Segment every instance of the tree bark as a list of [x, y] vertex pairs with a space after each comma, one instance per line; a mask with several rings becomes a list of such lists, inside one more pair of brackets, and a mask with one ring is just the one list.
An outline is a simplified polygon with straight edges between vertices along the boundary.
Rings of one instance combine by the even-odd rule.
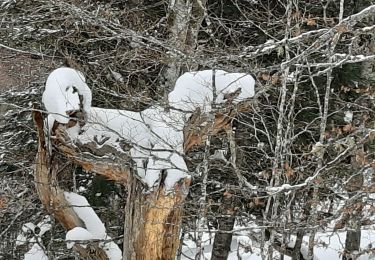
[[[349, 260], [357, 258], [351, 254], [356, 251], [358, 252], [360, 248], [361, 232], [361, 219], [363, 207], [362, 196], [360, 196], [354, 201], [354, 205], [348, 215], [349, 220], [348, 223], [345, 244], [345, 250], [343, 256], [343, 260]], [[360, 192], [363, 186], [364, 178], [363, 173], [359, 170], [361, 166], [354, 156], [352, 158], [353, 171], [356, 174], [350, 178], [346, 186], [346, 190], [350, 193], [351, 198], [356, 192]], [[359, 153], [360, 149], [356, 152]]]
[[156, 188], [152, 192], [147, 194], [142, 186], [136, 180], [132, 181], [128, 184], [128, 195], [126, 209], [124, 243], [124, 255], [123, 259], [129, 260], [138, 259], [148, 260], [174, 259], [179, 245], [179, 234], [182, 214], [181, 216], [182, 207], [181, 202], [185, 199], [190, 182], [190, 179], [185, 179], [176, 184], [173, 191], [167, 193], [162, 185]]
[[[169, 45], [176, 49], [188, 55], [190, 53], [196, 49], [199, 29], [206, 12], [205, 6], [206, 4], [206, 0], [170, 0], [169, 7], [169, 11], [167, 17], [167, 23], [169, 34]], [[172, 90], [177, 79], [183, 73], [184, 69], [180, 62], [173, 57], [171, 57], [171, 61], [166, 67], [163, 74], [165, 81], [165, 85], [166, 95]]]
[[228, 257], [231, 247], [232, 238], [233, 234], [231, 231], [232, 231], [235, 223], [235, 216], [231, 215], [231, 216], [218, 217], [219, 226], [218, 227], [218, 231], [215, 236], [212, 252], [212, 256], [211, 260], [226, 260]]
[[297, 232], [296, 241], [293, 250], [292, 260], [304, 260], [304, 258], [302, 254], [301, 253], [301, 248], [303, 240], [303, 237], [305, 233], [306, 232], [302, 231], [303, 230]]
[[[76, 227], [84, 227], [83, 223], [70, 206], [64, 196], [63, 190], [60, 190], [56, 176], [57, 172], [59, 166], [54, 158], [49, 156], [46, 148], [45, 137], [43, 127], [43, 119], [40, 112], [33, 112], [33, 116], [34, 122], [37, 128], [38, 136], [38, 151], [36, 161], [36, 165], [34, 177], [37, 191], [40, 199], [46, 210], [58, 220], [66, 230], [70, 230]], [[97, 243], [92, 243], [91, 245], [85, 248], [76, 244], [74, 248], [84, 260], [108, 259], [104, 251], [99, 247]]]

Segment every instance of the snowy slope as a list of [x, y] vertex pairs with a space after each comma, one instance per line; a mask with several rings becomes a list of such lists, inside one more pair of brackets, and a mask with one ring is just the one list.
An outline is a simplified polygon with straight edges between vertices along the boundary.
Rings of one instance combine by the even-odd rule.
[[[342, 258], [342, 254], [344, 250], [345, 244], [346, 232], [342, 231], [343, 232], [328, 232], [324, 233], [320, 232], [316, 234], [314, 252], [314, 260], [338, 260]], [[239, 259], [246, 260], [261, 260], [260, 250], [259, 246], [252, 242], [249, 235], [244, 232], [239, 232], [239, 234], [235, 234], [232, 239], [231, 248], [228, 258], [228, 260], [235, 260]], [[375, 230], [371, 229], [363, 229], [361, 235], [361, 249], [363, 250], [371, 248], [375, 240]], [[185, 238], [182, 250], [183, 255], [181, 259], [186, 260], [194, 258], [198, 251], [194, 242]], [[204, 255], [205, 259], [211, 259], [212, 249], [212, 245], [214, 238], [214, 231], [210, 234], [206, 232], [203, 236]], [[368, 260], [375, 259], [375, 254], [366, 253], [360, 256], [357, 260]], [[303, 241], [302, 250], [303, 255], [307, 255], [307, 248], [309, 237], [305, 236]], [[294, 246], [294, 238], [293, 235], [289, 244], [290, 246]], [[284, 260], [289, 260], [292, 258], [285, 256]]]

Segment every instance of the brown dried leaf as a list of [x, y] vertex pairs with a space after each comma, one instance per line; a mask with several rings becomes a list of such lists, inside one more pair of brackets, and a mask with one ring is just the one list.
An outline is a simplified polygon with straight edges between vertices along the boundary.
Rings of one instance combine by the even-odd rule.
[[350, 133], [354, 132], [355, 128], [356, 130], [355, 125], [354, 127], [351, 123], [346, 125], [343, 127], [343, 132], [346, 133]]
[[234, 195], [232, 193], [226, 190], [223, 194], [224, 197], [227, 198], [227, 199], [232, 197]]
[[322, 177], [319, 176], [315, 178], [314, 183], [319, 185], [320, 184], [324, 182], [322, 181], [324, 181]]
[[341, 92], [342, 90], [345, 94], [346, 93], [351, 91], [351, 88], [347, 86], [343, 85], [341, 87]]
[[306, 24], [309, 26], [316, 26], [317, 24], [315, 19], [311, 18], [309, 18], [308, 20], [307, 18]]
[[236, 211], [235, 208], [230, 208], [228, 209], [227, 210], [227, 214], [232, 215], [234, 215]]
[[264, 206], [264, 200], [258, 197], [254, 197], [256, 198], [253, 198], [253, 203], [254, 201], [255, 206]]
[[284, 168], [285, 166], [285, 176], [288, 178], [290, 178], [294, 176], [294, 172], [292, 168], [290, 167], [288, 162], [286, 162]]
[[336, 26], [336, 30], [341, 33], [344, 33], [349, 31], [347, 27], [344, 25], [339, 25], [341, 26]]
[[359, 150], [357, 150], [355, 158], [357, 163], [362, 166], [367, 165], [368, 163], [368, 159], [367, 161], [366, 155], [363, 151]]
[[298, 20], [301, 18], [301, 12], [300, 11], [296, 11], [294, 12], [293, 12], [291, 16], [293, 20], [297, 21]]
[[7, 204], [7, 199], [5, 197], [1, 196], [0, 197], [0, 209], [5, 208], [5, 207]]
[[259, 78], [265, 81], [271, 80], [269, 79], [271, 78], [270, 74], [266, 73], [262, 73]]
[[272, 75], [271, 80], [272, 85], [276, 85], [280, 83], [281, 81], [281, 80], [280, 76], [276, 75]]

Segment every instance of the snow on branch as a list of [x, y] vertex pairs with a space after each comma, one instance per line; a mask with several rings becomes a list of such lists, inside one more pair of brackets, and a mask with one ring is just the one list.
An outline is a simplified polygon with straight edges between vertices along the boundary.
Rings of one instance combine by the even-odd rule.
[[[284, 184], [280, 186], [272, 187], [267, 187], [265, 191], [271, 195], [274, 195], [283, 192], [287, 192], [305, 187], [314, 183], [318, 176], [320, 176], [324, 171], [328, 169], [337, 162], [339, 161], [350, 152], [354, 150], [355, 150], [355, 148], [364, 143], [371, 135], [371, 133], [375, 132], [375, 130], [370, 130], [362, 139], [357, 141], [358, 142], [354, 142], [354, 140], [349, 139], [347, 142], [347, 148], [344, 150], [332, 160], [320, 168], [317, 169], [313, 175], [309, 177], [303, 182], [299, 184], [293, 185], [288, 184]], [[322, 144], [317, 143], [316, 145], [320, 145]], [[323, 152], [325, 151], [321, 151], [319, 152]]]
[[215, 75], [216, 99], [213, 100], [212, 78], [213, 72], [212, 70], [206, 70], [202, 71], [184, 73], [177, 81], [174, 89], [168, 96], [170, 106], [173, 108], [184, 111], [195, 111], [195, 109], [199, 107], [203, 112], [209, 112], [212, 108], [212, 103], [219, 104], [223, 104], [227, 102], [237, 103], [254, 96], [254, 88], [255, 82], [251, 75], [243, 73], [231, 73], [221, 70], [216, 70]]
[[[42, 100], [47, 110], [52, 116], [57, 121], [65, 124], [69, 122], [69, 112], [80, 110], [81, 104], [83, 107], [83, 111], [88, 112], [91, 106], [92, 95], [90, 89], [85, 82], [85, 78], [82, 73], [70, 68], [59, 68], [52, 72], [47, 79], [45, 89]], [[83, 97], [82, 104], [81, 103], [79, 95]]]
[[[122, 252], [117, 245], [117, 244], [112, 241], [110, 236], [107, 235], [106, 230], [104, 225], [92, 208], [89, 204], [85, 197], [72, 192], [64, 192], [65, 197], [74, 211], [83, 222], [85, 224], [85, 228], [81, 227], [76, 227], [68, 231], [66, 235], [67, 247], [72, 248], [74, 244], [73, 240], [82, 241], [100, 240], [99, 245], [105, 252], [109, 260], [122, 260]], [[84, 245], [81, 246], [85, 247]]]
[[25, 252], [24, 259], [27, 260], [47, 260], [49, 259], [45, 252], [45, 250], [42, 239], [43, 235], [52, 228], [51, 221], [49, 216], [45, 216], [42, 221], [41, 221], [36, 225], [30, 222], [26, 223], [22, 226], [22, 230], [20, 234], [16, 237], [16, 246], [20, 246], [28, 243], [32, 245], [29, 251]]
[[[244, 73], [231, 73], [221, 70], [215, 71], [216, 93], [212, 91], [212, 70], [185, 73], [177, 80], [174, 90], [168, 95], [170, 108], [167, 110], [159, 106], [154, 106], [139, 112], [91, 107], [91, 92], [86, 83], [82, 73], [70, 68], [61, 68], [52, 72], [48, 78], [43, 96], [43, 103], [50, 114], [48, 120], [50, 133], [53, 125], [51, 121], [55, 120], [62, 124], [66, 124], [68, 136], [64, 142], [73, 142], [74, 145], [88, 147], [91, 152], [99, 156], [108, 157], [110, 152], [116, 155], [129, 154], [137, 166], [137, 174], [151, 189], [161, 177], [162, 170], [167, 173], [164, 184], [167, 190], [173, 189], [175, 183], [188, 176], [187, 167], [183, 158], [184, 146], [184, 129], [189, 118], [197, 108], [206, 113], [211, 112], [213, 103], [224, 106], [230, 104], [235, 104], [253, 97], [255, 81], [251, 76]], [[75, 115], [79, 110], [85, 113], [84, 123], [77, 122], [77, 118], [69, 118], [69, 115]], [[102, 149], [104, 154], [99, 154]]]

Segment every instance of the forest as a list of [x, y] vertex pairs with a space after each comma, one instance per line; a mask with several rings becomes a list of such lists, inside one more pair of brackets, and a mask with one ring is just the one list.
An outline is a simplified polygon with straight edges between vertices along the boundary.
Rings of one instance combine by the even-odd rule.
[[363, 260], [375, 258], [375, 5], [373, 0], [133, 0], [1, 0], [0, 8], [0, 259], [50, 260], [55, 259], [164, 260], [213, 259], [283, 260], [324, 259]]

